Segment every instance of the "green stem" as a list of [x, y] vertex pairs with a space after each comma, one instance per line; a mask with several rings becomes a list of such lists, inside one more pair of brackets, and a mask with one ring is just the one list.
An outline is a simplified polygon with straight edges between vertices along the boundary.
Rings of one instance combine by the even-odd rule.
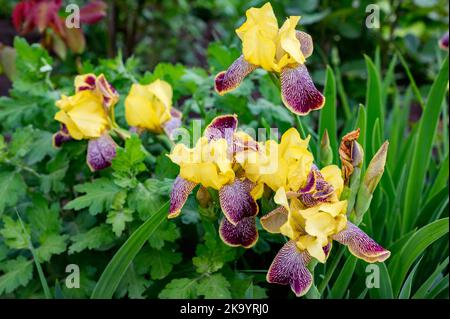
[[304, 139], [306, 138], [306, 134], [302, 124], [301, 121], [300, 117], [301, 116], [297, 115], [295, 117], [297, 125], [301, 135], [301, 138]]
[[321, 295], [323, 294], [326, 287], [327, 287], [328, 283], [332, 276], [339, 263], [339, 262], [343, 255], [344, 251], [343, 247], [338, 247], [338, 252], [333, 260], [326, 273], [318, 288], [318, 290]]

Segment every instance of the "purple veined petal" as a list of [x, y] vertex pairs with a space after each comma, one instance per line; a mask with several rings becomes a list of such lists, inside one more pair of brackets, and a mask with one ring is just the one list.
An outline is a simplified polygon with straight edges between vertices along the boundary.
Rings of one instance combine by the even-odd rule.
[[370, 263], [378, 262], [382, 262], [389, 258], [391, 253], [385, 249], [377, 243], [358, 227], [350, 222], [348, 222], [346, 228], [337, 234], [333, 236], [333, 239], [347, 246], [349, 250], [353, 255]]
[[233, 183], [225, 185], [219, 190], [219, 199], [221, 208], [225, 216], [231, 224], [235, 225], [244, 218], [247, 217], [256, 216], [258, 212], [259, 208], [255, 200], [251, 195], [251, 187], [247, 181], [236, 178]]
[[116, 144], [109, 134], [105, 134], [98, 138], [89, 140], [88, 144], [87, 155], [87, 163], [91, 171], [96, 171], [101, 170], [110, 166], [114, 157], [116, 156]]
[[258, 67], [249, 63], [245, 60], [243, 55], [242, 55], [233, 62], [227, 71], [220, 72], [215, 79], [215, 89], [218, 93], [218, 94], [222, 95], [237, 88], [245, 77]]
[[323, 107], [325, 99], [321, 92], [318, 91], [313, 82], [304, 64], [299, 64], [294, 67], [286, 67], [281, 70], [281, 89], [283, 102], [289, 110], [296, 114], [303, 116], [314, 110], [317, 110]]
[[260, 220], [262, 227], [267, 231], [271, 233], [280, 233], [280, 227], [287, 222], [288, 218], [288, 212], [285, 207], [281, 206], [280, 206], [275, 209], [267, 214], [261, 217]]
[[238, 124], [238, 120], [236, 114], [232, 115], [226, 115], [218, 116], [212, 120], [210, 124], [206, 128], [204, 132], [204, 136], [208, 138], [209, 141], [223, 138], [226, 139], [230, 146], [233, 139], [234, 132], [236, 131]]
[[312, 168], [307, 177], [307, 179], [304, 187], [302, 187], [299, 191], [300, 194], [305, 194], [314, 191], [316, 183], [316, 175], [314, 171], [314, 168]]
[[332, 248], [332, 241], [330, 241], [327, 245], [322, 248], [325, 254], [325, 255], [326, 260], [329, 256]]
[[180, 213], [182, 208], [187, 200], [189, 195], [195, 187], [198, 184], [185, 179], [180, 176], [177, 176], [174, 182], [172, 190], [170, 196], [170, 206], [169, 211], [168, 218], [173, 218], [177, 217]]
[[253, 246], [258, 240], [259, 236], [256, 226], [256, 221], [255, 217], [245, 217], [240, 222], [235, 225], [229, 222], [227, 218], [222, 218], [219, 229], [219, 234], [221, 238], [224, 243], [230, 246], [235, 247], [241, 246], [245, 248], [249, 248]]
[[170, 111], [171, 117], [171, 119], [167, 121], [163, 124], [163, 127], [164, 131], [169, 138], [172, 139], [173, 134], [175, 130], [181, 127], [182, 123], [181, 119], [183, 114], [179, 111], [173, 108], [172, 107]]
[[439, 45], [442, 49], [447, 50], [449, 49], [449, 32], [446, 32], [441, 38], [439, 41]]
[[296, 38], [299, 40], [300, 44], [300, 48], [303, 55], [305, 59], [312, 55], [313, 51], [313, 43], [312, 38], [308, 33], [301, 31], [296, 31]]
[[61, 125], [61, 129], [53, 135], [52, 140], [53, 147], [57, 148], [61, 147], [64, 143], [69, 141], [73, 139], [72, 138], [69, 133], [65, 125]]
[[311, 259], [310, 255], [306, 251], [300, 251], [297, 247], [294, 241], [289, 241], [282, 247], [275, 257], [268, 271], [266, 278], [269, 283], [274, 283], [284, 285], [289, 285], [294, 293], [299, 297], [305, 295], [311, 287], [313, 280], [313, 278], [307, 267], [307, 266]]

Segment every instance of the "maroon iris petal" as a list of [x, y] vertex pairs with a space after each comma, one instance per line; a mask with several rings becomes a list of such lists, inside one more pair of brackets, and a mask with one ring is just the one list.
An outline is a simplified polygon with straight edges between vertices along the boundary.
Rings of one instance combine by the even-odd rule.
[[227, 71], [221, 72], [216, 76], [215, 81], [215, 90], [221, 95], [222, 95], [237, 88], [245, 77], [258, 67], [249, 63], [244, 59], [243, 54], [239, 58], [234, 61]]
[[302, 296], [307, 293], [311, 286], [313, 281], [312, 275], [306, 267], [311, 259], [310, 255], [305, 251], [298, 250], [294, 241], [289, 241], [282, 247], [274, 259], [269, 269], [266, 277], [268, 282], [284, 285], [289, 285], [294, 293], [298, 296]]
[[282, 99], [287, 108], [297, 115], [307, 115], [310, 111], [319, 109], [323, 107], [325, 100], [324, 96], [316, 88], [304, 64], [300, 64], [294, 67], [286, 67], [282, 69], [281, 76], [281, 85]]
[[246, 217], [239, 222], [235, 225], [229, 222], [227, 218], [223, 218], [220, 224], [219, 231], [220, 236], [224, 243], [230, 246], [236, 247], [241, 246], [245, 248], [249, 248], [253, 246], [257, 241], [259, 236], [256, 226], [256, 222], [255, 217]]
[[172, 190], [170, 196], [170, 205], [168, 218], [173, 218], [177, 217], [180, 213], [182, 208], [186, 202], [189, 195], [197, 184], [189, 181], [179, 176], [178, 175], [174, 182]]
[[257, 215], [259, 209], [255, 200], [251, 195], [252, 188], [249, 182], [245, 180], [236, 179], [233, 183], [223, 186], [219, 191], [219, 195], [220, 205], [224, 214], [230, 223], [236, 224], [245, 217], [249, 217]]
[[89, 140], [88, 144], [87, 157], [87, 163], [91, 170], [94, 171], [101, 170], [110, 166], [112, 161], [116, 154], [116, 148], [117, 146], [113, 139], [107, 133], [98, 138]]
[[205, 128], [204, 136], [208, 138], [209, 141], [223, 138], [227, 140], [227, 142], [232, 140], [235, 131], [236, 131], [238, 123], [237, 115], [222, 115], [224, 116], [219, 116], [212, 120], [210, 124]]

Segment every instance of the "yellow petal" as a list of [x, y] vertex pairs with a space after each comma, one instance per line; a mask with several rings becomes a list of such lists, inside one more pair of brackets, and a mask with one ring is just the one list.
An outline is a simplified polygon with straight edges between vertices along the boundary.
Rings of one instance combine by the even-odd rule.
[[292, 16], [286, 20], [280, 29], [278, 34], [278, 38], [277, 59], [281, 59], [286, 53], [288, 54], [290, 59], [278, 62], [280, 69], [290, 63], [296, 62], [302, 64], [306, 61], [300, 49], [300, 43], [296, 36], [296, 32], [295, 28], [301, 18], [298, 16]]
[[307, 235], [303, 236], [301, 236], [296, 243], [298, 248], [301, 250], [307, 250], [310, 255], [318, 260], [319, 262], [324, 263], [326, 259], [326, 256], [324, 252], [322, 247], [326, 245], [322, 245], [323, 241], [313, 236]]
[[54, 119], [60, 122], [65, 124], [71, 137], [77, 140], [81, 140], [83, 138], [83, 134], [78, 128], [71, 118], [69, 117], [65, 111], [62, 110], [58, 112], [55, 115]]
[[284, 207], [289, 211], [289, 203], [286, 194], [285, 189], [282, 187], [280, 187], [276, 192], [275, 196], [274, 197], [274, 202], [279, 205], [281, 205]]
[[339, 198], [343, 190], [344, 185], [344, 181], [342, 177], [342, 173], [340, 168], [338, 166], [334, 165], [330, 165], [321, 169], [321, 173], [324, 178], [326, 182], [330, 183], [333, 187], [337, 196], [337, 198]]

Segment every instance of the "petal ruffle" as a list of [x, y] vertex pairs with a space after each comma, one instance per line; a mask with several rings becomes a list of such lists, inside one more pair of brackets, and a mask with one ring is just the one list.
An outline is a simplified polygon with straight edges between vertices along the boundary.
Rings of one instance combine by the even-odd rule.
[[105, 134], [100, 137], [95, 139], [90, 139], [88, 143], [87, 154], [87, 163], [91, 171], [96, 171], [101, 170], [110, 166], [112, 162], [112, 160], [116, 155], [116, 144], [109, 134]]
[[313, 51], [313, 43], [312, 38], [308, 33], [301, 31], [296, 31], [296, 38], [299, 40], [300, 44], [300, 48], [303, 55], [305, 59], [312, 55]]
[[173, 218], [177, 217], [180, 213], [182, 208], [186, 202], [189, 195], [198, 183], [191, 182], [179, 176], [178, 175], [174, 182], [172, 190], [170, 196], [170, 206], [169, 211], [168, 218]]
[[235, 247], [241, 246], [245, 248], [249, 248], [253, 246], [257, 241], [259, 236], [256, 226], [256, 222], [255, 217], [247, 217], [242, 219], [235, 225], [229, 222], [227, 218], [223, 218], [220, 224], [219, 230], [219, 234], [224, 243], [230, 246]]
[[237, 88], [245, 77], [257, 68], [257, 66], [250, 63], [245, 60], [243, 55], [242, 55], [232, 63], [228, 70], [218, 73], [215, 78], [215, 89], [220, 95], [224, 95], [224, 94]]
[[348, 221], [346, 229], [333, 236], [333, 239], [347, 246], [349, 250], [353, 255], [370, 263], [378, 262], [382, 262], [389, 258], [391, 253], [385, 249], [368, 236], [368, 235], [355, 225], [349, 222]]
[[294, 241], [289, 241], [282, 247], [274, 259], [268, 271], [266, 278], [269, 283], [274, 283], [284, 285], [290, 285], [291, 289], [298, 297], [306, 294], [312, 285], [313, 278], [307, 267], [307, 265], [311, 259], [310, 255], [305, 251], [298, 250]]
[[207, 141], [215, 140], [223, 138], [227, 140], [227, 142], [232, 142], [233, 135], [237, 128], [238, 124], [238, 120], [236, 115], [221, 115], [223, 116], [218, 116], [212, 120], [210, 124], [206, 128], [204, 132], [204, 136], [209, 140]]
[[280, 228], [283, 224], [287, 222], [288, 218], [288, 212], [286, 208], [282, 206], [280, 206], [277, 208], [260, 218], [260, 221], [263, 228], [267, 231], [271, 233], [280, 233]]
[[324, 96], [316, 88], [304, 64], [299, 64], [294, 67], [286, 67], [281, 70], [281, 85], [282, 99], [287, 108], [297, 115], [307, 115], [310, 111], [317, 110], [323, 107], [325, 100]]
[[253, 184], [245, 180], [241, 180], [236, 178], [233, 183], [225, 185], [219, 190], [219, 195], [220, 205], [223, 212], [228, 221], [232, 224], [235, 225], [245, 217], [251, 217], [257, 215], [259, 208], [254, 198], [252, 197], [251, 192]]

